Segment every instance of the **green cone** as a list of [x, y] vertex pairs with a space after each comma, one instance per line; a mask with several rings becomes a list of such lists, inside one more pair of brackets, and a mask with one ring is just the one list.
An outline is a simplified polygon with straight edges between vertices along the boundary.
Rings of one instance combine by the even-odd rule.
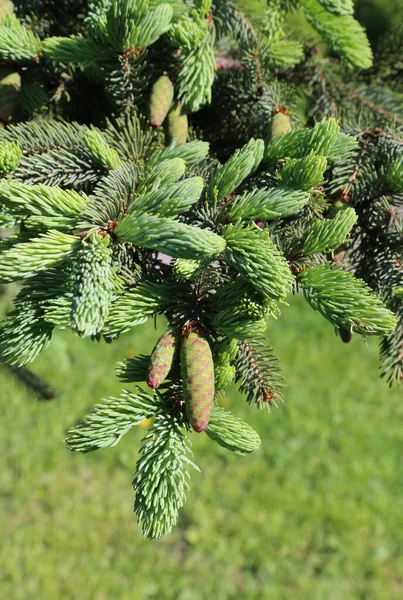
[[214, 383], [214, 365], [211, 350], [207, 339], [200, 334], [194, 328], [189, 331], [185, 329], [182, 336], [181, 351], [180, 355], [181, 361], [181, 368], [186, 411], [187, 416], [192, 427], [197, 432], [202, 432], [208, 425], [213, 404], [215, 390]]
[[172, 142], [175, 138], [178, 144], [186, 143], [187, 139], [188, 131], [188, 119], [187, 115], [181, 113], [181, 105], [179, 102], [176, 107], [171, 110], [168, 115], [168, 131], [169, 141]]
[[272, 122], [272, 138], [276, 137], [285, 133], [291, 128], [291, 121], [289, 115], [279, 110], [273, 117]]
[[178, 335], [172, 329], [168, 329], [159, 339], [152, 352], [148, 375], [147, 384], [151, 389], [157, 389], [167, 376], [172, 366], [178, 344]]
[[161, 126], [167, 115], [173, 99], [174, 93], [174, 88], [170, 79], [167, 75], [163, 75], [155, 82], [152, 88], [150, 100], [150, 123], [153, 127], [157, 127]]
[[21, 79], [19, 74], [17, 72], [11, 73], [1, 78], [0, 85], [0, 120], [6, 122], [13, 116], [19, 107], [19, 103], [21, 83]]

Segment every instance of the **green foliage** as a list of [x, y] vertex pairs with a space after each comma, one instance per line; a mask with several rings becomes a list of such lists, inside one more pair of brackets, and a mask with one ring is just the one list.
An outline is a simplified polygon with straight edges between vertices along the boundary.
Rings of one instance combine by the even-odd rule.
[[267, 233], [251, 227], [229, 226], [225, 232], [225, 239], [227, 244], [226, 253], [226, 258], [229, 263], [233, 267], [261, 293], [270, 298], [277, 300], [285, 298], [289, 292], [293, 283], [293, 277], [285, 260], [275, 244], [271, 243]]
[[333, 50], [342, 57], [348, 66], [364, 69], [369, 68], [372, 64], [372, 52], [364, 30], [361, 26], [351, 15], [350, 6], [345, 6], [341, 7], [341, 3], [316, 0], [300, 0], [305, 10], [307, 18], [311, 25], [321, 34], [332, 50]]
[[115, 336], [125, 332], [137, 325], [144, 323], [152, 316], [161, 312], [172, 291], [168, 285], [144, 281], [136, 287], [116, 299], [112, 304], [104, 331], [106, 336]]
[[99, 131], [93, 130], [85, 131], [84, 138], [84, 142], [86, 147], [89, 151], [95, 163], [106, 169], [115, 169], [120, 166], [120, 159], [117, 151], [109, 147]]
[[153, 11], [148, 11], [148, 2], [139, 3], [134, 0], [117, 0], [111, 3], [111, 5], [106, 15], [106, 24], [105, 31], [107, 40], [118, 53], [122, 53], [139, 48], [143, 49], [155, 42], [159, 37], [169, 29], [172, 16], [172, 8], [167, 4], [161, 4]]
[[364, 282], [356, 279], [349, 273], [332, 268], [328, 265], [323, 265], [309, 268], [301, 274], [300, 278], [306, 299], [313, 308], [320, 311], [322, 315], [334, 325], [366, 335], [371, 334], [390, 333], [396, 326], [396, 319], [393, 313], [386, 308], [370, 290]]
[[79, 194], [72, 190], [64, 190], [58, 187], [41, 185], [34, 186], [12, 181], [0, 182], [0, 201], [11, 213], [24, 218], [25, 226], [29, 229], [39, 230], [51, 227], [55, 229], [68, 231], [76, 226], [80, 213], [84, 208], [88, 198], [83, 194]]
[[101, 332], [108, 316], [114, 295], [120, 287], [112, 266], [112, 250], [108, 247], [109, 241], [108, 237], [102, 238], [96, 234], [91, 234], [84, 240], [76, 255], [76, 262], [73, 277], [74, 284], [71, 311], [71, 326], [73, 331], [82, 336], [92, 336]]
[[116, 229], [115, 233], [120, 241], [129, 241], [134, 244], [163, 252], [173, 257], [195, 259], [214, 256], [222, 252], [225, 247], [225, 240], [214, 233], [207, 230], [201, 230], [168, 218], [160, 218], [153, 215], [132, 214], [125, 217]]
[[315, 186], [319, 185], [323, 181], [323, 176], [327, 166], [327, 162], [325, 156], [317, 156], [312, 154], [300, 159], [292, 159], [286, 162], [284, 168], [280, 171], [279, 176], [280, 182], [285, 186], [308, 190]]
[[137, 463], [133, 481], [133, 486], [136, 492], [134, 511], [137, 516], [145, 538], [150, 539], [158, 539], [171, 531], [177, 520], [179, 510], [183, 505], [188, 487], [189, 474], [187, 468], [189, 464], [195, 467], [188, 457], [190, 450], [190, 442], [181, 430], [179, 424], [173, 419], [162, 415], [156, 418], [154, 426], [144, 439], [140, 451], [140, 457]]
[[260, 445], [261, 441], [259, 435], [248, 425], [236, 417], [220, 408], [215, 408], [212, 413], [209, 424], [206, 430], [207, 435], [221, 446], [238, 454], [247, 454], [255, 451]]
[[336, 214], [336, 216], [332, 219], [317, 220], [313, 222], [306, 232], [302, 248], [303, 254], [311, 254], [321, 252], [327, 252], [335, 250], [345, 242], [348, 235], [357, 220], [357, 216], [354, 210], [350, 208]]
[[18, 165], [22, 157], [22, 153], [17, 143], [9, 142], [3, 142], [0, 147], [0, 174], [4, 176], [13, 171]]
[[189, 165], [196, 164], [204, 160], [208, 154], [209, 148], [208, 143], [197, 140], [184, 144], [178, 145], [174, 143], [164, 149], [154, 152], [149, 161], [149, 165], [157, 164], [161, 160], [178, 158], [184, 160], [185, 163]]
[[309, 195], [305, 192], [285, 187], [277, 187], [275, 188], [267, 188], [257, 189], [235, 198], [231, 205], [230, 214], [232, 221], [237, 219], [248, 220], [260, 219], [272, 220], [293, 215], [300, 212], [309, 201]]
[[398, 157], [394, 162], [389, 168], [387, 173], [387, 177], [388, 183], [391, 189], [395, 192], [399, 193], [403, 193], [403, 157]]
[[[235, 380], [248, 403], [263, 409], [282, 399], [283, 381], [278, 361], [261, 336], [290, 294], [302, 289], [308, 302], [336, 327], [344, 342], [354, 333], [380, 335], [382, 373], [391, 381], [403, 379], [401, 344], [403, 334], [402, 281], [402, 137], [400, 33], [394, 33], [389, 47], [376, 47], [374, 68], [361, 75], [358, 69], [370, 67], [373, 53], [348, 0], [272, 1], [251, 23], [232, 2], [201, 0], [194, 3], [126, 0], [92, 0], [83, 21], [84, 4], [65, 0], [60, 4], [19, 2], [19, 20], [8, 10], [0, 25], [0, 54], [3, 58], [0, 76], [0, 198], [2, 227], [8, 228], [0, 247], [0, 283], [22, 281], [0, 333], [3, 361], [24, 366], [49, 344], [54, 330], [68, 328], [80, 336], [109, 342], [151, 318], [164, 317], [166, 334], [154, 339], [147, 352], [119, 364], [116, 373], [123, 382], [148, 383], [155, 395], [129, 391], [94, 410], [67, 435], [68, 447], [84, 452], [115, 443], [135, 425], [155, 416], [155, 423], [143, 443], [134, 478], [136, 513], [146, 537], [154, 539], [171, 530], [186, 493], [190, 429], [206, 432], [225, 448], [247, 454], [259, 445], [257, 434], [245, 423], [213, 405]], [[299, 6], [332, 53], [326, 56], [318, 40], [304, 42], [287, 15]]]
[[96, 405], [91, 413], [68, 431], [65, 440], [66, 446], [73, 451], [85, 453], [109, 446], [115, 446], [129, 430], [146, 419], [156, 414], [159, 410], [159, 403], [139, 388], [133, 393], [125, 390], [120, 398], [110, 398], [102, 404]]
[[7, 16], [0, 25], [0, 56], [3, 61], [13, 61], [25, 63], [37, 60], [41, 49], [41, 43], [39, 37], [30, 30], [24, 27], [13, 14]]
[[0, 256], [0, 281], [3, 283], [10, 282], [32, 277], [39, 272], [47, 269], [61, 263], [73, 252], [78, 248], [79, 240], [73, 236], [62, 233], [54, 230], [44, 234], [27, 242], [20, 242], [18, 238], [14, 238], [15, 244], [3, 252]]
[[263, 156], [264, 145], [262, 140], [250, 140], [247, 145], [233, 154], [226, 164], [218, 168], [214, 174], [210, 185], [211, 189], [210, 194], [213, 199], [222, 199], [235, 189], [252, 173], [258, 168]]
[[178, 91], [178, 97], [181, 101], [183, 108], [187, 111], [192, 112], [196, 111], [204, 104], [210, 102], [211, 98], [211, 88], [214, 80], [215, 70], [215, 63], [214, 52], [207, 36], [198, 47], [194, 48], [189, 52], [184, 52], [181, 56], [181, 67]]

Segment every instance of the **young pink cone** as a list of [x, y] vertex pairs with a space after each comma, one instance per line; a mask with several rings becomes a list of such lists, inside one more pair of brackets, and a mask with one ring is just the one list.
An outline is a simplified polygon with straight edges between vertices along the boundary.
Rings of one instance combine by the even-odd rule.
[[150, 100], [150, 124], [154, 127], [159, 127], [165, 119], [171, 106], [174, 94], [174, 88], [171, 81], [167, 75], [162, 75], [154, 84], [152, 88]]
[[172, 329], [168, 329], [160, 338], [154, 348], [152, 353], [148, 375], [147, 384], [150, 388], [155, 389], [162, 383], [169, 373], [172, 366], [178, 344], [178, 336]]
[[207, 426], [209, 422], [213, 403], [215, 390], [214, 381], [214, 367], [212, 353], [207, 339], [195, 331], [185, 331], [182, 338], [181, 349], [181, 369], [185, 402], [186, 414], [193, 429], [197, 432], [202, 432]]

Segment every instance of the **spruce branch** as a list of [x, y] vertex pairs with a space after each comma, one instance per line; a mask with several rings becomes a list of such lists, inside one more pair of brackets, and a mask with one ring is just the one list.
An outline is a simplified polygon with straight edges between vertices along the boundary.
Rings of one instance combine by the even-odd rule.
[[252, 227], [228, 226], [224, 233], [227, 246], [225, 253], [226, 261], [235, 269], [263, 295], [275, 300], [284, 299], [292, 289], [293, 277], [284, 257], [275, 244], [272, 243], [266, 231], [261, 231]]
[[176, 523], [179, 511], [185, 500], [185, 495], [189, 487], [188, 481], [190, 476], [186, 468], [190, 465], [198, 470], [188, 457], [190, 453], [190, 441], [185, 436], [177, 420], [166, 415], [160, 415], [156, 419], [153, 427], [144, 439], [140, 451], [140, 457], [137, 463], [133, 481], [133, 486], [136, 494], [134, 508], [144, 535], [147, 539], [158, 539], [169, 532]]
[[135, 393], [125, 390], [119, 398], [110, 398], [103, 403], [96, 405], [91, 412], [67, 432], [65, 443], [68, 448], [73, 451], [85, 453], [109, 446], [116, 446], [123, 436], [135, 426], [159, 412], [160, 406], [157, 399], [138, 388]]
[[299, 277], [305, 297], [310, 305], [334, 325], [338, 327], [365, 335], [376, 334], [388, 334], [396, 328], [396, 319], [393, 313], [389, 310], [385, 306], [362, 280], [356, 279], [349, 273], [326, 264], [306, 269]]
[[283, 378], [278, 360], [275, 356], [272, 349], [259, 337], [255, 336], [252, 340], [246, 340], [240, 343], [236, 366], [236, 381], [240, 383], [240, 391], [246, 395], [246, 399], [249, 404], [253, 404], [258, 408], [269, 408], [272, 404], [276, 405], [276, 401], [283, 399], [282, 389], [284, 386]]
[[115, 235], [122, 241], [127, 241], [139, 246], [157, 250], [173, 257], [180, 258], [198, 259], [218, 255], [225, 249], [225, 240], [213, 232], [203, 229], [199, 229], [168, 218], [160, 218], [153, 215], [145, 215], [134, 213], [124, 217], [115, 230]]
[[41, 42], [38, 36], [34, 34], [31, 30], [25, 28], [19, 21], [15, 15], [11, 14], [6, 16], [5, 20], [0, 25], [0, 54], [1, 60], [5, 61], [26, 63], [27, 62], [36, 61], [41, 49]]
[[108, 237], [102, 237], [94, 233], [83, 240], [80, 248], [76, 254], [76, 262], [73, 276], [74, 282], [71, 309], [71, 329], [82, 337], [95, 335], [101, 332], [108, 317], [113, 298], [121, 289], [120, 283], [113, 269], [112, 260], [112, 250], [108, 247], [109, 241]]
[[233, 222], [240, 218], [248, 221], [257, 219], [274, 220], [284, 217], [288, 217], [300, 212], [309, 201], [309, 194], [303, 191], [281, 186], [273, 188], [266, 188], [256, 189], [239, 196], [235, 197], [230, 206], [230, 217]]
[[327, 252], [335, 250], [345, 242], [347, 237], [357, 220], [357, 216], [353, 208], [347, 208], [346, 210], [338, 212], [333, 219], [315, 220], [310, 226], [306, 232], [302, 247], [302, 252], [307, 255], [320, 252]]
[[209, 424], [206, 430], [207, 435], [221, 446], [231, 451], [241, 455], [247, 454], [255, 451], [260, 445], [261, 441], [259, 435], [247, 424], [227, 411], [217, 407], [212, 412]]
[[32, 277], [39, 272], [61, 263], [71, 254], [77, 250], [80, 243], [79, 238], [56, 231], [51, 231], [29, 241], [16, 244], [8, 250], [0, 254], [0, 280], [5, 283]]

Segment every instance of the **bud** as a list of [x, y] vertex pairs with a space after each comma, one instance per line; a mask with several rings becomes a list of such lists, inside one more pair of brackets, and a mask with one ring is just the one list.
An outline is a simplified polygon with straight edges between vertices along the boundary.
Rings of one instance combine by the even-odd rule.
[[183, 388], [185, 400], [186, 414], [193, 429], [197, 432], [202, 432], [208, 425], [213, 404], [215, 390], [214, 383], [214, 368], [211, 350], [207, 339], [196, 331], [190, 324], [183, 332], [182, 337], [181, 350], [180, 354]]
[[338, 327], [340, 328], [338, 329], [341, 340], [345, 343], [349, 343], [351, 341], [352, 337], [352, 333], [351, 329], [349, 330], [346, 329], [342, 327]]
[[148, 374], [147, 384], [151, 389], [156, 389], [168, 375], [172, 366], [178, 345], [178, 337], [172, 329], [168, 329], [159, 339], [152, 352]]

